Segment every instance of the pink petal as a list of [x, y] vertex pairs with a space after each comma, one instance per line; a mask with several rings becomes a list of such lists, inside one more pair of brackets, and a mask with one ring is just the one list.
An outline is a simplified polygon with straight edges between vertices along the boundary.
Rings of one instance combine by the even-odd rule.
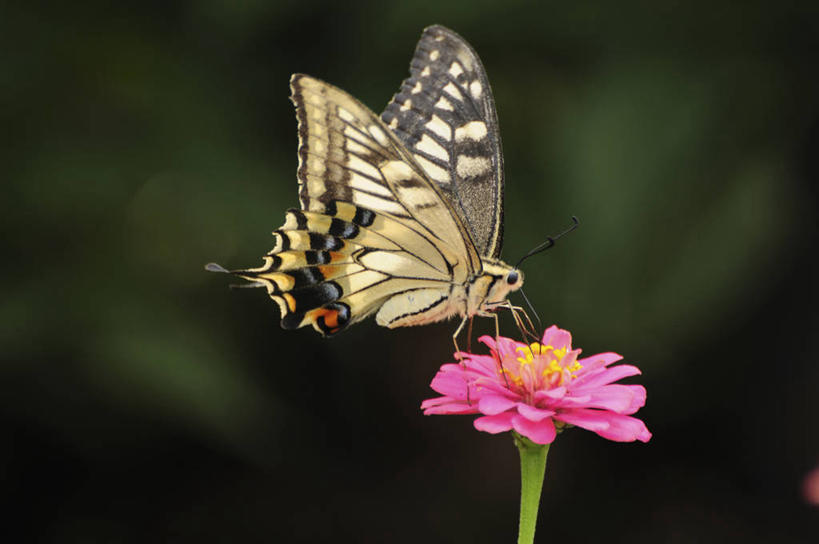
[[495, 434], [508, 431], [512, 429], [512, 419], [514, 416], [514, 412], [508, 412], [497, 415], [478, 417], [473, 424], [477, 430]]
[[478, 413], [475, 403], [471, 405], [462, 401], [451, 402], [447, 397], [442, 397], [437, 399], [430, 399], [426, 400], [422, 403], [421, 408], [426, 416], [427, 415], [469, 414]]
[[624, 358], [620, 355], [613, 352], [604, 352], [580, 359], [579, 362], [585, 366], [597, 367], [600, 366], [608, 366]]
[[641, 420], [628, 416], [606, 411], [579, 409], [556, 414], [555, 418], [570, 424], [593, 431], [605, 438], [616, 441], [631, 441], [638, 440], [647, 442], [652, 436]]
[[498, 366], [496, 361], [493, 357], [486, 355], [470, 355], [464, 359], [464, 363], [467, 368], [472, 371], [482, 375], [491, 376], [496, 375]]
[[589, 430], [599, 433], [609, 428], [609, 421], [604, 417], [600, 417], [604, 412], [594, 410], [578, 408], [562, 411], [555, 415], [555, 419]]
[[540, 391], [535, 394], [535, 402], [539, 405], [554, 409], [564, 407], [575, 408], [586, 407], [588, 402], [592, 399], [592, 395], [580, 395], [573, 393], [566, 395], [551, 397], [548, 390], [546, 391]]
[[641, 374], [640, 370], [636, 367], [632, 365], [619, 365], [609, 368], [585, 375], [580, 375], [573, 383], [574, 388], [591, 388], [598, 387], [612, 383], [623, 378]]
[[535, 392], [534, 398], [536, 402], [543, 400], [550, 400], [563, 398], [567, 392], [567, 388], [564, 386], [560, 386], [552, 389], [547, 389], [539, 390]]
[[456, 363], [446, 363], [448, 364], [443, 364], [440, 368], [438, 372], [441, 373], [443, 372], [450, 373], [460, 374], [464, 373], [464, 368], [460, 364]]
[[515, 430], [520, 434], [539, 444], [548, 444], [552, 442], [556, 435], [556, 430], [553, 422], [551, 418], [546, 419], [537, 422], [529, 420], [519, 415], [512, 418], [512, 423]]
[[519, 347], [523, 347], [526, 345], [502, 336], [496, 339], [488, 335], [480, 336], [478, 340], [488, 346], [495, 356], [501, 359], [514, 355], [516, 357], [520, 355], [515, 351]]
[[495, 415], [504, 412], [513, 408], [518, 404], [517, 402], [496, 394], [490, 394], [482, 395], [478, 403], [478, 408], [481, 413], [488, 415]]
[[568, 368], [572, 366], [577, 360], [578, 356], [582, 350], [578, 349], [574, 349], [576, 350], [571, 350], [566, 353], [561, 362], [561, 367]]
[[625, 442], [639, 440], [644, 443], [649, 441], [652, 435], [645, 425], [643, 421], [629, 416], [616, 414], [611, 414], [610, 428], [605, 431], [597, 434], [603, 437], [614, 441]]
[[[484, 335], [478, 338], [478, 341], [486, 345], [490, 350], [493, 358], [497, 360], [502, 359], [510, 350], [510, 344], [514, 344], [514, 341], [508, 338], [502, 337], [495, 338], [488, 335]], [[515, 351], [513, 347], [511, 351]]]
[[421, 409], [424, 409], [445, 404], [457, 402], [462, 402], [445, 396], [441, 396], [443, 397], [438, 397], [424, 400], [421, 405]]
[[627, 385], [632, 390], [633, 394], [632, 404], [627, 409], [620, 413], [627, 415], [633, 414], [645, 405], [647, 394], [645, 387], [640, 385]]
[[501, 359], [505, 359], [510, 357], [515, 359], [521, 355], [519, 349], [525, 349], [527, 345], [504, 337], [498, 338], [498, 345], [497, 345]]
[[558, 328], [555, 324], [544, 331], [541, 344], [546, 345], [551, 345], [556, 349], [565, 348], [571, 349], [571, 343], [572, 339], [571, 335], [568, 331]]
[[530, 421], [537, 422], [554, 415], [555, 411], [542, 409], [523, 403], [517, 403], [517, 410], [519, 414]]
[[584, 397], [575, 397], [574, 393], [565, 399], [565, 404], [576, 406], [582, 406], [588, 408], [595, 408], [609, 410], [620, 414], [633, 413], [643, 405], [645, 400], [645, 390], [639, 386], [633, 386], [616, 384], [612, 384], [595, 389], [591, 391]]
[[[445, 365], [436, 375], [429, 386], [438, 393], [460, 399], [466, 399], [467, 383], [463, 372], [458, 365]], [[446, 367], [456, 367], [454, 369]]]
[[497, 348], [496, 343], [494, 337], [487, 335], [483, 335], [478, 338], [478, 341], [482, 343], [488, 347], [491, 351], [496, 352]]
[[508, 355], [502, 359], [499, 366], [507, 375], [499, 374], [499, 381], [503, 383], [509, 388], [510, 383], [508, 380], [508, 375], [516, 375], [521, 373], [521, 366], [517, 358], [521, 356], [521, 352], [517, 352], [513, 355]]
[[614, 353], [602, 353], [594, 356], [578, 359], [578, 361], [583, 367], [578, 374], [579, 377], [596, 375], [600, 372], [604, 371], [606, 367], [622, 359], [622, 357]]
[[515, 400], [519, 400], [519, 395], [508, 389], [502, 379], [502, 378], [497, 377], [492, 379], [483, 378], [475, 381], [472, 384], [473, 388], [469, 391], [476, 391], [482, 395], [492, 393], [506, 397]]

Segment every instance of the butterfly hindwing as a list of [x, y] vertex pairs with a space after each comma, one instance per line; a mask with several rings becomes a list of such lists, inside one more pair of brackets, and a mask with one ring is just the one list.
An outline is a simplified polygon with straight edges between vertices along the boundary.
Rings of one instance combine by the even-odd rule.
[[436, 25], [425, 29], [415, 51], [410, 67], [410, 74], [383, 113], [381, 118], [399, 138], [431, 180], [435, 182], [451, 205], [461, 215], [480, 256], [497, 259], [501, 251], [503, 216], [503, 160], [494, 101], [485, 71], [477, 55], [465, 40], [450, 30]]
[[[261, 267], [237, 272], [240, 276], [263, 285], [280, 307], [283, 327], [290, 329], [312, 324], [322, 334], [332, 334], [378, 310], [398, 294], [421, 290], [438, 293], [438, 298], [446, 298], [451, 288], [451, 273], [447, 261], [440, 255], [429, 259], [410, 253], [410, 248], [429, 257], [436, 255], [434, 246], [402, 222], [380, 213], [366, 213], [358, 206], [341, 202], [329, 202], [325, 213], [289, 209], [285, 224], [274, 233], [275, 243]], [[414, 298], [402, 313], [395, 310], [395, 301], [379, 314], [379, 323], [386, 326], [409, 313], [416, 315], [417, 325], [425, 321], [419, 316], [430, 304], [428, 297], [413, 304]]]

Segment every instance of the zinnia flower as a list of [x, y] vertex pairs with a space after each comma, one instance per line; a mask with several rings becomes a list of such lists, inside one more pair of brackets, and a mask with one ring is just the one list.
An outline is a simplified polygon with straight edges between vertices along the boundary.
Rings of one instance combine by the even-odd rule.
[[652, 436], [642, 421], [630, 416], [645, 404], [646, 391], [643, 386], [612, 383], [623, 378], [640, 374], [640, 369], [631, 365], [609, 366], [623, 358], [611, 352], [578, 359], [581, 349], [572, 349], [570, 332], [552, 326], [545, 331], [541, 342], [528, 345], [503, 337], [482, 336], [479, 340], [490, 348], [490, 356], [460, 352], [461, 364], [444, 364], [431, 383], [432, 389], [444, 396], [424, 401], [421, 406], [425, 414], [484, 414], [473, 422], [476, 429], [494, 434], [512, 430], [539, 444], [550, 444], [554, 439], [558, 430], [571, 425], [592, 431], [605, 438], [616, 441], [648, 441]]
[[803, 496], [808, 503], [819, 506], [819, 467], [815, 468], [806, 475], [803, 482]]

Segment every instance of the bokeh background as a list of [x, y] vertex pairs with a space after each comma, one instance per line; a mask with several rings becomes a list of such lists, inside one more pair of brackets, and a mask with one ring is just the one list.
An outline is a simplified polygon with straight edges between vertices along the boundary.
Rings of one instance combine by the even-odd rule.
[[439, 365], [450, 360], [453, 323], [390, 332], [367, 321], [328, 341], [307, 330], [281, 331], [276, 307], [261, 290], [228, 290], [226, 277], [202, 270], [208, 260], [237, 267], [258, 265], [286, 208], [296, 205], [296, 126], [287, 83], [291, 72], [305, 72], [339, 85], [379, 112], [398, 88], [422, 28], [434, 22], [449, 26], [472, 42], [487, 68], [497, 102], [507, 167], [506, 259], [513, 260], [579, 215], [582, 226], [552, 250], [526, 262], [527, 291], [545, 321], [570, 329], [586, 353], [615, 350], [642, 368], [650, 397], [642, 415], [655, 436], [649, 444], [616, 444], [575, 429], [560, 436], [550, 454], [539, 528], [540, 542], [816, 542], [819, 510], [804, 500], [803, 479], [819, 462], [819, 366], [817, 362], [817, 189], [819, 174], [819, 10], [816, 3], [611, 3], [432, 1], [408, 3], [247, 1], [4, 3], [0, 20], [0, 145], [3, 233], [0, 388], [2, 532], [38, 542], [512, 542], [517, 532], [518, 457], [510, 438], [475, 432], [468, 417], [423, 417], [418, 408]]

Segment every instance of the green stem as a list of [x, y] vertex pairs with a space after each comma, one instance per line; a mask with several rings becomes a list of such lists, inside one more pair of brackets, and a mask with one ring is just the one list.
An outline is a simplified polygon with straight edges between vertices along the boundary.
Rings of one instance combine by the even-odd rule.
[[533, 544], [542, 487], [544, 479], [547, 456], [550, 444], [543, 445], [537, 444], [517, 433], [513, 433], [515, 444], [519, 451], [521, 463], [521, 499], [518, 544]]

